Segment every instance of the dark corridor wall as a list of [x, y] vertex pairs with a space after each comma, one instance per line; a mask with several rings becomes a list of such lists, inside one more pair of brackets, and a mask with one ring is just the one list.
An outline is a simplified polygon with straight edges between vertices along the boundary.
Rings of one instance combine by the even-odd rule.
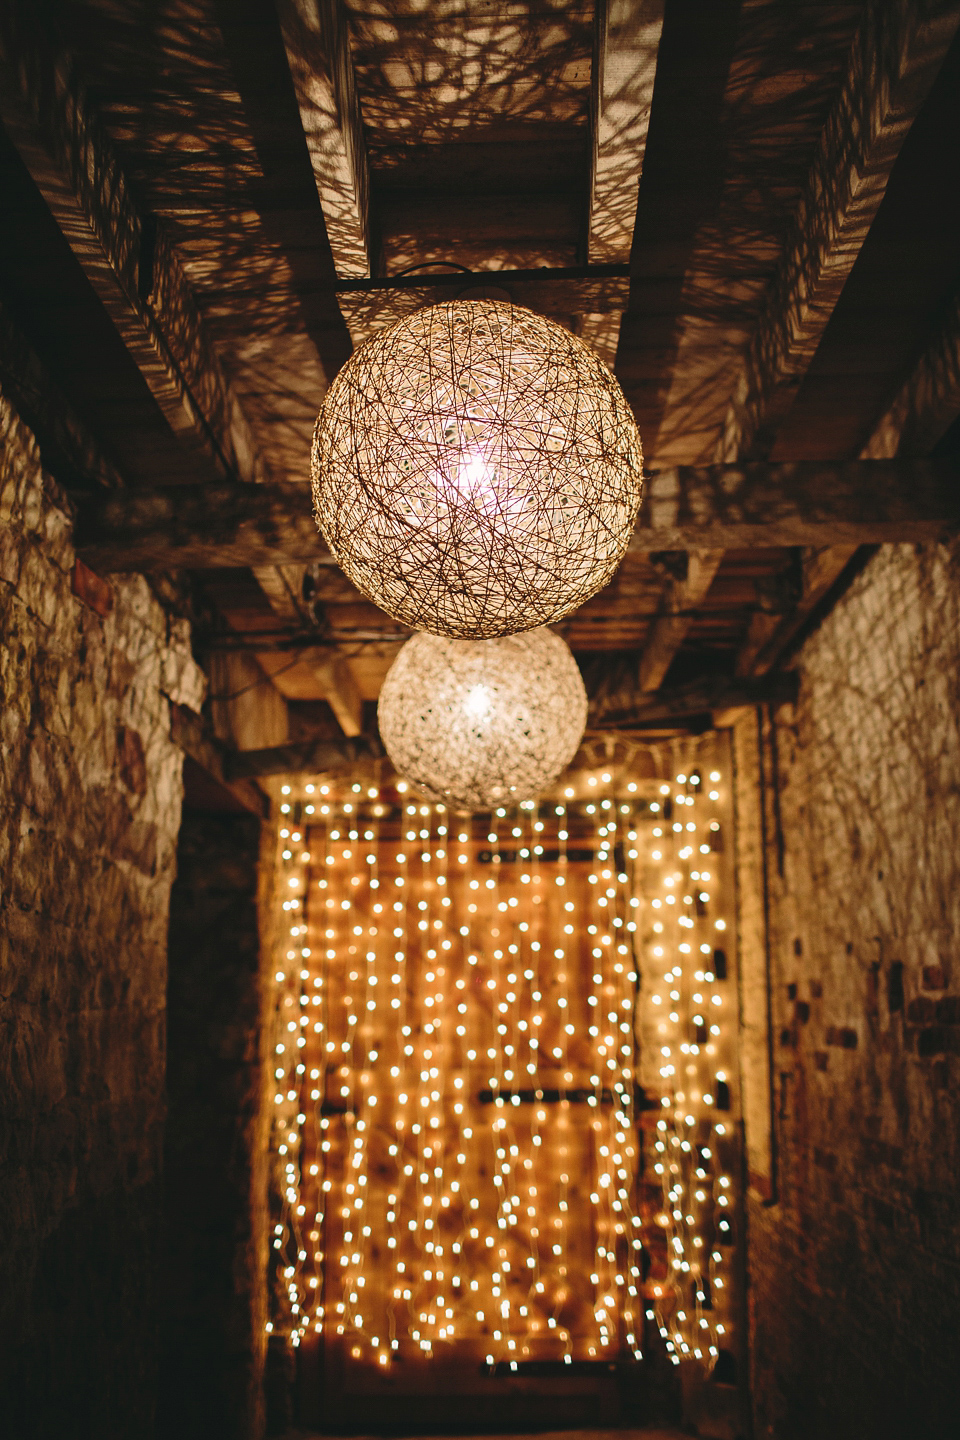
[[99, 591], [96, 610], [75, 594], [69, 507], [41, 466], [35, 440], [0, 393], [0, 1156], [0, 1433], [15, 1440], [140, 1440], [151, 1432], [156, 1380], [156, 1273], [163, 1107], [167, 916], [180, 814], [182, 757], [170, 739], [168, 697], [199, 705], [203, 684], [179, 630], [172, 627], [141, 577], [119, 577]]
[[[743, 1057], [751, 1179], [749, 1225], [752, 1373], [758, 1440], [944, 1440], [957, 1436], [960, 1407], [960, 635], [960, 547], [898, 547], [881, 549], [799, 654], [800, 700], [763, 724], [764, 776], [757, 771], [757, 717], [744, 718], [735, 729], [741, 792], [744, 918], [745, 972]], [[758, 999], [769, 958], [772, 1083], [766, 1090], [766, 1032]], [[769, 906], [769, 956], [764, 958], [758, 901], [765, 871]], [[760, 790], [766, 799], [763, 825], [748, 812]], [[761, 828], [766, 837], [766, 866], [759, 864]]]
[[263, 1373], [266, 1339], [266, 1228], [267, 1136], [264, 1128], [261, 1041], [262, 989], [258, 927], [258, 869], [261, 823], [248, 815], [203, 813], [185, 807], [177, 854], [177, 877], [171, 897], [168, 996], [167, 1124], [163, 1170], [164, 1212], [161, 1293], [161, 1339], [158, 1438], [166, 1440], [258, 1440], [263, 1427]]

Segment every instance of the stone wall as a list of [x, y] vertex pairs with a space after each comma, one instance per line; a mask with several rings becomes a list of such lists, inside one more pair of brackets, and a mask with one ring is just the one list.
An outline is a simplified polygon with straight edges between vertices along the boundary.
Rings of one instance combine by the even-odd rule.
[[169, 698], [198, 707], [203, 689], [181, 628], [170, 624], [141, 577], [116, 578], [110, 586], [74, 565], [68, 509], [42, 468], [34, 439], [0, 393], [0, 1089], [0, 1429], [10, 1436], [139, 1440], [152, 1433], [156, 1339], [154, 1286], [162, 1135], [167, 919], [181, 801], [181, 756], [169, 739]]
[[[932, 1440], [957, 1434], [960, 1378], [960, 958], [960, 549], [901, 547], [882, 548], [801, 651], [799, 703], [770, 716], [745, 715], [735, 730], [742, 813], [748, 811], [741, 862], [743, 902], [754, 909], [766, 886], [769, 954], [755, 912], [743, 928], [750, 1024], [742, 1039], [750, 1182], [749, 1233], [752, 1368], [757, 1436], [788, 1440], [879, 1440], [910, 1435]], [[770, 1046], [756, 995], [770, 971]]]
[[263, 1102], [263, 987], [258, 917], [258, 874], [266, 886], [272, 882], [273, 835], [267, 862], [259, 873], [261, 823], [255, 816], [203, 812], [187, 807], [178, 844], [178, 872], [171, 896], [168, 997], [168, 1125], [164, 1151], [164, 1212], [161, 1299], [161, 1357], [157, 1437], [168, 1440], [256, 1440], [263, 1432], [267, 1305], [267, 1175], [269, 1132]]

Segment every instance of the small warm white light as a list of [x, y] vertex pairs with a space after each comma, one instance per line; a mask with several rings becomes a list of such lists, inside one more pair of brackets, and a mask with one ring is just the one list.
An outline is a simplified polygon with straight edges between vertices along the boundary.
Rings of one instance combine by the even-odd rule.
[[473, 686], [467, 693], [464, 702], [464, 710], [469, 718], [475, 720], [485, 719], [489, 716], [491, 708], [491, 698], [488, 689], [483, 685], [478, 684]]

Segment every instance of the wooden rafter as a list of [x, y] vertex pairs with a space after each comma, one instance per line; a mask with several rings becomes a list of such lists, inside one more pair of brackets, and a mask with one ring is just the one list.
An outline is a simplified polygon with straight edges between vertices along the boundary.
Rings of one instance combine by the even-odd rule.
[[663, 0], [598, 0], [594, 64], [592, 145], [587, 250], [589, 262], [628, 262], [636, 214], [637, 194], [648, 132], [658, 49], [663, 23]]
[[[762, 310], [737, 374], [716, 459], [731, 462], [768, 456], [782, 418], [790, 408], [882, 200], [892, 167], [913, 121], [929, 91], [960, 22], [960, 10], [955, 3], [925, 5], [916, 0], [868, 4], [851, 50], [846, 76], [822, 132], [820, 142]], [[804, 573], [816, 577], [791, 616], [783, 619], [756, 614], [738, 661], [738, 674], [769, 660], [781, 638], [785, 642], [842, 572], [853, 551], [842, 543], [829, 553], [821, 546], [804, 561]], [[651, 631], [641, 661], [641, 673], [664, 674], [687, 629], [671, 617], [674, 585], [666, 586], [662, 615]]]
[[590, 701], [589, 729], [644, 728], [658, 724], [707, 717], [736, 708], [764, 703], [784, 703], [796, 700], [798, 681], [797, 673], [787, 671], [759, 678], [737, 679], [711, 677], [676, 687], [662, 687], [655, 693], [644, 692], [638, 685], [634, 675], [629, 683], [609, 688], [605, 685]]
[[[360, 734], [363, 728], [362, 699], [357, 683], [345, 658], [336, 649], [319, 647], [298, 650], [298, 663], [307, 666], [314, 676], [322, 696], [329, 704], [345, 736], [352, 737]], [[275, 613], [295, 626], [303, 623], [303, 607], [297, 602], [302, 585], [304, 567], [298, 564], [256, 568], [254, 572]], [[276, 675], [286, 668], [287, 658], [281, 651], [258, 652], [258, 661], [267, 674]]]
[[[954, 462], [896, 460], [821, 464], [679, 467], [648, 479], [647, 495], [630, 549], [639, 552], [934, 540], [960, 523], [960, 491]], [[90, 503], [79, 516], [77, 548], [85, 562], [100, 572], [278, 564], [321, 559], [327, 551], [317, 532], [306, 487], [292, 484], [218, 485], [119, 492]]]
[[779, 422], [789, 409], [876, 215], [895, 161], [912, 124], [935, 79], [960, 23], [960, 9], [955, 0], [872, 0], [865, 8], [842, 87], [827, 122], [758, 324], [753, 333], [736, 380], [717, 457], [720, 461], [762, 457], [769, 452]]
[[[928, 344], [882, 416], [862, 453], [862, 459], [928, 456], [960, 414], [960, 296], [954, 294], [946, 306]], [[752, 618], [746, 640], [737, 659], [737, 675], [761, 675], [770, 669], [795, 638], [853, 559], [858, 547], [837, 545], [821, 549], [808, 549], [802, 555], [802, 592], [788, 615], [777, 617], [757, 612]]]
[[[208, 483], [227, 477], [247, 482], [262, 479], [264, 468], [241, 405], [210, 342], [179, 260], [161, 228], [140, 214], [105, 133], [67, 59], [47, 51], [26, 26], [17, 30], [9, 14], [6, 32], [0, 32], [0, 114], [33, 179], [169, 425]], [[340, 655], [323, 653], [315, 668], [319, 693], [329, 700], [346, 734], [358, 734], [362, 723], [362, 702], [349, 668]], [[257, 575], [269, 599], [277, 589], [276, 575], [261, 567]], [[274, 710], [284, 705], [281, 695], [270, 693]]]
[[278, 0], [277, 6], [288, 62], [336, 269], [340, 277], [370, 275], [378, 270], [370, 211], [370, 174], [348, 32], [348, 22], [341, 0]]
[[671, 579], [666, 585], [660, 611], [653, 622], [642, 652], [638, 669], [638, 681], [640, 692], [649, 693], [659, 688], [692, 623], [693, 613], [704, 601], [722, 558], [722, 550], [697, 548], [687, 552], [687, 574], [681, 579]]
[[226, 773], [232, 781], [308, 771], [330, 773], [351, 770], [361, 757], [381, 755], [380, 747], [376, 741], [367, 737], [357, 737], [338, 741], [326, 738], [256, 751], [248, 751], [229, 755], [226, 764]]
[[215, 0], [215, 11], [262, 174], [260, 182], [250, 188], [263, 231], [284, 256], [293, 278], [302, 327], [313, 343], [328, 383], [332, 380], [352, 351], [352, 341], [335, 296], [337, 273], [277, 12], [272, 0]]
[[50, 50], [17, 6], [6, 7], [0, 30], [0, 118], [71, 249], [166, 420], [188, 454], [204, 468], [209, 477], [236, 476], [246, 480], [257, 479], [262, 471], [243, 410], [208, 340], [183, 270], [162, 232], [139, 214], [122, 170], [66, 56]]
[[745, 641], [737, 657], [735, 670], [738, 677], [760, 676], [768, 672], [839, 578], [857, 552], [858, 545], [831, 545], [822, 548], [808, 547], [803, 551], [801, 562], [801, 588], [797, 601], [786, 615], [776, 615], [758, 611], [752, 617]]
[[[597, 0], [591, 94], [591, 149], [583, 256], [590, 262], [626, 264], [629, 260], [636, 216], [637, 194], [646, 146], [658, 52], [663, 23], [663, 0]], [[624, 284], [616, 311], [586, 302], [578, 308], [581, 333], [608, 364], [614, 364], [621, 320], [629, 299], [629, 287]]]
[[960, 291], [949, 300], [926, 348], [916, 361], [911, 371], [880, 419], [862, 453], [862, 458], [892, 458], [896, 456], [925, 456], [931, 453], [960, 414]]

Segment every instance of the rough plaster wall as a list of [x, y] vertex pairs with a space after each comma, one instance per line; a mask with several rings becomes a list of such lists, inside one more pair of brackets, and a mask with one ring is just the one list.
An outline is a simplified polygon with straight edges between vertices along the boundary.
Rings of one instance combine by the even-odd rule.
[[[178, 847], [178, 873], [171, 897], [168, 1002], [168, 1082], [169, 1122], [164, 1150], [164, 1230], [161, 1320], [161, 1377], [157, 1435], [172, 1440], [255, 1440], [263, 1433], [267, 1258], [267, 1165], [269, 1133], [264, 1103], [263, 1002], [257, 895], [261, 839], [260, 820], [247, 815], [202, 813], [185, 809]], [[272, 876], [272, 833], [264, 876]]]
[[167, 913], [181, 803], [181, 756], [170, 741], [168, 697], [199, 705], [198, 679], [181, 633], [172, 631], [141, 577], [115, 580], [113, 612], [103, 619], [73, 595], [70, 522], [53, 483], [43, 475], [33, 438], [0, 393], [0, 1124], [0, 1430], [21, 1440], [31, 1437], [138, 1437], [151, 1434], [155, 1379], [154, 1279], [163, 1101]]
[[[780, 711], [764, 736], [766, 853], [769, 884], [774, 1105], [773, 1204], [764, 1205], [762, 1177], [752, 1187], [749, 1213], [753, 1378], [758, 1437], [811, 1440], [956, 1435], [960, 1402], [960, 993], [960, 548], [882, 548], [801, 653], [799, 704]], [[749, 717], [736, 728], [740, 769], [749, 771], [757, 719]], [[749, 1146], [753, 1164], [763, 1166], [763, 1124], [756, 1093], [747, 1120], [762, 1129]]]

